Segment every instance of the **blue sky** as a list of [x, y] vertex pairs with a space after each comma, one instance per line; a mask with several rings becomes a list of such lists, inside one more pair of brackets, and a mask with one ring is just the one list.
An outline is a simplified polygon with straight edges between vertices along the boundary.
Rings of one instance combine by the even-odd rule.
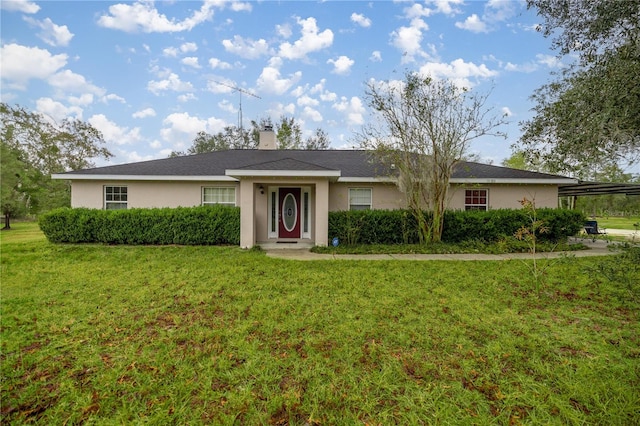
[[[194, 1], [155, 1], [118, 2], [96, 1], [1, 1], [1, 100], [47, 114], [57, 121], [69, 116], [87, 121], [100, 130], [115, 157], [108, 162], [114, 164], [166, 157], [173, 150], [186, 150], [199, 130], [214, 134], [227, 125], [237, 125], [240, 98], [245, 128], [250, 127], [250, 120], [270, 117], [276, 121], [283, 115], [294, 117], [308, 137], [317, 127], [327, 132], [335, 149], [352, 147], [354, 135], [370, 119], [364, 94], [366, 81], [402, 79], [405, 71], [417, 71], [491, 93], [487, 106], [508, 117], [509, 124], [500, 129], [508, 134], [508, 139], [488, 137], [475, 141], [470, 150], [484, 161], [497, 164], [510, 155], [510, 145], [520, 137], [519, 122], [531, 118], [531, 94], [563, 66], [550, 47], [550, 41], [534, 30], [541, 19], [521, 1], [502, 0], [480, 1], [443, 0], [421, 1], [260, 1], [256, 2]], [[238, 87], [258, 97], [231, 90], [228, 86]]]

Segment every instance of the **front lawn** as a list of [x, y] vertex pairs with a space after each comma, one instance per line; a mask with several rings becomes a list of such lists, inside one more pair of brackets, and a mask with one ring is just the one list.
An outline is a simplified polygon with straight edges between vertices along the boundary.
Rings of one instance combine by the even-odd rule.
[[40, 237], [20, 235], [33, 227], [1, 233], [1, 424], [73, 424], [88, 423], [337, 425], [345, 424], [637, 424], [640, 420], [640, 304], [626, 289], [588, 271], [595, 258], [564, 258], [550, 265], [542, 285], [532, 282], [529, 263], [515, 260], [497, 262], [323, 261], [301, 262], [267, 258], [264, 253], [233, 248], [182, 246], [144, 247], [93, 245], [52, 245]]
[[640, 229], [640, 217], [636, 216], [637, 217], [596, 217], [593, 219], [598, 221], [598, 226], [602, 228], [621, 229], [636, 230]]

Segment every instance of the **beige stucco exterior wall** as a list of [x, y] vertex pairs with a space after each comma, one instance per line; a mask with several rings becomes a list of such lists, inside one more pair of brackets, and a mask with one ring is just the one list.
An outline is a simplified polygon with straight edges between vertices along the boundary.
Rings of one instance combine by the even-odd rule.
[[488, 189], [488, 197], [489, 209], [498, 209], [503, 208], [518, 209], [522, 207], [519, 201], [525, 197], [531, 200], [535, 200], [536, 208], [549, 207], [554, 208], [558, 206], [558, 190], [556, 185], [529, 185], [507, 184], [495, 184], [485, 185], [480, 184], [476, 185], [452, 185], [449, 195], [450, 199], [449, 204], [449, 209], [464, 209], [465, 197], [465, 189]]
[[389, 210], [403, 208], [404, 206], [404, 197], [398, 190], [395, 184], [391, 183], [335, 183], [330, 185], [329, 192], [329, 211], [349, 210], [349, 188], [372, 188], [372, 199], [373, 209]]
[[[241, 247], [252, 247], [255, 243], [268, 242], [269, 198], [269, 188], [286, 187], [307, 187], [310, 191], [310, 240], [317, 245], [328, 245], [328, 211], [349, 210], [348, 198], [349, 188], [371, 188], [373, 209], [396, 209], [404, 207], [404, 197], [393, 183], [330, 183], [327, 178], [290, 179], [284, 178], [263, 178], [243, 178], [241, 182], [208, 181], [178, 182], [148, 181], [74, 181], [72, 185], [71, 201], [72, 207], [104, 208], [104, 185], [128, 186], [128, 208], [188, 207], [202, 205], [202, 188], [215, 186], [236, 188], [236, 205], [241, 208]], [[508, 208], [521, 208], [519, 201], [524, 197], [535, 200], [537, 207], [557, 207], [557, 185], [482, 184], [478, 185], [452, 185], [449, 195], [449, 209], [464, 209], [464, 201], [465, 189], [488, 189], [489, 209]], [[262, 185], [265, 194], [259, 193]]]
[[[466, 189], [488, 189], [489, 209], [510, 208], [516, 209], [521, 207], [519, 201], [524, 197], [535, 200], [537, 207], [557, 207], [558, 201], [558, 191], [556, 185], [493, 184], [475, 185], [452, 184], [449, 194], [449, 200], [448, 209], [464, 209], [464, 198]], [[349, 188], [372, 188], [373, 209], [396, 209], [405, 207], [403, 196], [394, 184], [388, 184], [376, 183], [372, 184], [350, 183], [337, 183], [331, 185], [330, 190], [329, 211], [349, 210], [348, 194]]]
[[[104, 186], [127, 186], [128, 196], [128, 208], [190, 207], [202, 205], [202, 188], [218, 186], [223, 187], [233, 187], [238, 188], [238, 182], [211, 182], [199, 181], [193, 182], [129, 181], [112, 182], [108, 181], [74, 181], [72, 185], [71, 202], [72, 207], [104, 208]], [[239, 192], [236, 188], [236, 205], [239, 205], [238, 196]]]

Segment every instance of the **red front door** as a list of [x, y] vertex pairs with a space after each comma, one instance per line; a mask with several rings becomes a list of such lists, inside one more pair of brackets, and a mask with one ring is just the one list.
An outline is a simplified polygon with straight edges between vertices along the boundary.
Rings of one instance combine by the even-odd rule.
[[279, 238], [300, 238], [301, 221], [300, 206], [300, 200], [301, 192], [300, 188], [279, 188]]

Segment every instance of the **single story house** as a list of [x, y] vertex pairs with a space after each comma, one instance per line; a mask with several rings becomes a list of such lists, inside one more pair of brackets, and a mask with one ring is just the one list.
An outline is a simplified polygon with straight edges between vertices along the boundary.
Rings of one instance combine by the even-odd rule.
[[[241, 223], [240, 245], [246, 249], [258, 244], [282, 242], [328, 245], [328, 212], [352, 209], [390, 209], [405, 208], [403, 196], [397, 188], [392, 174], [381, 165], [370, 152], [358, 150], [277, 150], [275, 132], [267, 128], [260, 133], [259, 148], [254, 150], [232, 150], [94, 168], [53, 175], [54, 179], [71, 180], [71, 206], [104, 209], [169, 207], [223, 204], [240, 207]], [[538, 207], [556, 207], [558, 202], [558, 185], [578, 182], [572, 178], [463, 161], [456, 166], [451, 181], [449, 209], [474, 209], [521, 208], [519, 202], [523, 197], [534, 198]]]

